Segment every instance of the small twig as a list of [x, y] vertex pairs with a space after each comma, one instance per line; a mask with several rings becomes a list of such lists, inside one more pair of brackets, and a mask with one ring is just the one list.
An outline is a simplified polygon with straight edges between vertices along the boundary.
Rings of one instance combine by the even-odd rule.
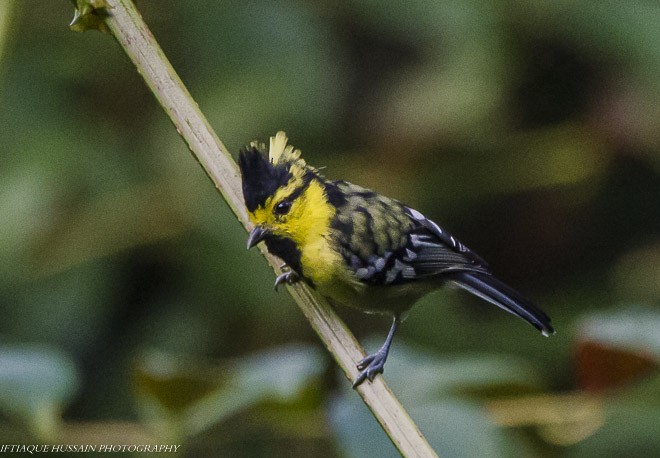
[[[170, 64], [133, 4], [130, 0], [106, 0], [107, 5], [105, 23], [116, 38], [164, 109], [196, 158], [246, 229], [251, 228], [243, 204], [240, 179], [237, 167], [231, 156], [215, 134], [189, 93]], [[304, 284], [300, 283], [287, 288], [323, 342], [350, 380], [354, 380], [358, 373], [354, 363], [364, 356], [363, 350], [345, 325], [326, 301]], [[357, 390], [365, 402], [399, 451], [406, 457], [433, 457], [437, 456], [402, 406], [379, 375], [373, 382], [360, 385]], [[277, 272], [278, 260], [266, 254], [269, 263]]]

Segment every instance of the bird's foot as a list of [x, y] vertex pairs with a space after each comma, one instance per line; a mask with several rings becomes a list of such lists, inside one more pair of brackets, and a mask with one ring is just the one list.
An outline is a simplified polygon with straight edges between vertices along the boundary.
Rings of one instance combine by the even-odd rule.
[[367, 379], [368, 379], [371, 383], [377, 374], [382, 374], [384, 370], [384, 366], [387, 359], [388, 353], [381, 348], [380, 350], [366, 357], [357, 364], [357, 368], [361, 371], [357, 378], [353, 384], [354, 389]]
[[290, 267], [283, 263], [280, 267], [284, 272], [277, 276], [274, 285], [276, 291], [278, 290], [278, 286], [283, 283], [287, 283], [287, 284], [291, 285], [299, 281], [300, 279], [299, 275], [294, 271], [290, 269]]

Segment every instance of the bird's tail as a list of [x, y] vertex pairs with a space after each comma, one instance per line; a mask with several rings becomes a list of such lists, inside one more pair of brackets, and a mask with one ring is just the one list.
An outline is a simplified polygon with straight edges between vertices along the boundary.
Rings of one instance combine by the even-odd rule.
[[551, 319], [535, 305], [524, 297], [519, 293], [489, 273], [475, 272], [463, 272], [452, 275], [452, 281], [458, 286], [483, 299], [490, 302], [506, 311], [523, 319], [531, 324], [539, 330], [545, 336], [549, 336], [555, 332], [551, 324]]

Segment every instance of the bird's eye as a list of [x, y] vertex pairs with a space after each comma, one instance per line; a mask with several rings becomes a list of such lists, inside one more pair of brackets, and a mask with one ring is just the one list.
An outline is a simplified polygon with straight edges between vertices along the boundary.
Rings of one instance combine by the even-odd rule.
[[292, 203], [288, 200], [284, 200], [280, 202], [274, 207], [274, 213], [278, 215], [283, 215], [287, 214], [290, 210]]

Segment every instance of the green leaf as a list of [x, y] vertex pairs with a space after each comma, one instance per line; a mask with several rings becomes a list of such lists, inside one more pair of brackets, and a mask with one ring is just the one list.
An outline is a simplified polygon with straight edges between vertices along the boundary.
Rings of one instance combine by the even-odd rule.
[[607, 420], [599, 430], [593, 435], [571, 447], [564, 456], [577, 458], [630, 456], [631, 457], [648, 457], [657, 456], [660, 449], [660, 436], [657, 431], [660, 423], [660, 407], [657, 403], [649, 402], [640, 403], [630, 402], [626, 399], [616, 399], [607, 403], [606, 410], [606, 416]]
[[[385, 372], [386, 381], [396, 393], [422, 432], [440, 456], [467, 457], [530, 456], [525, 452], [524, 444], [516, 442], [507, 431], [499, 428], [488, 418], [485, 410], [477, 401], [484, 396], [499, 395], [535, 391], [543, 386], [531, 365], [515, 357], [503, 355], [471, 355], [462, 357], [442, 358], [404, 345], [399, 341], [392, 350]], [[344, 453], [350, 457], [376, 457], [399, 456], [385, 434], [356, 395], [345, 384], [342, 394], [333, 400], [329, 409], [330, 421]], [[369, 341], [366, 346], [371, 349], [378, 346], [378, 342]]]
[[[543, 389], [543, 383], [531, 364], [520, 358], [511, 355], [487, 354], [470, 354], [448, 358], [444, 358], [395, 342], [386, 369], [386, 378], [388, 383], [400, 396], [402, 400], [413, 402], [430, 399], [438, 399], [460, 395], [466, 395], [472, 398], [482, 395], [502, 395], [535, 392]], [[368, 339], [366, 347], [372, 349], [378, 348], [378, 341]], [[416, 374], [412, 378], [409, 374]]]
[[139, 361], [135, 373], [136, 391], [143, 416], [166, 437], [192, 436], [198, 434], [230, 416], [264, 401], [270, 400], [283, 402], [292, 401], [302, 394], [311, 380], [319, 376], [323, 368], [319, 352], [313, 348], [290, 345], [218, 364], [193, 364], [185, 358], [154, 351], [146, 353]]
[[639, 307], [630, 307], [614, 312], [605, 312], [590, 315], [584, 318], [579, 326], [580, 339], [594, 341], [615, 347], [652, 354], [658, 359], [660, 359], [660, 319], [660, 311], [651, 308]]
[[[457, 457], [474, 457], [529, 456], [522, 453], [522, 444], [514, 444], [506, 434], [489, 421], [481, 408], [468, 402], [456, 399], [450, 399], [442, 401], [428, 401], [423, 405], [412, 406], [408, 410], [433, 448], [442, 456]], [[345, 456], [365, 458], [395, 457], [400, 456], [388, 438], [356, 395], [349, 395], [335, 399], [330, 406], [330, 422], [338, 437], [338, 443]]]
[[26, 423], [36, 437], [43, 439], [54, 439], [59, 422], [61, 410], [71, 398], [79, 385], [78, 373], [72, 360], [67, 356], [54, 348], [25, 346], [1, 346], [0, 351], [0, 409], [10, 416]]
[[108, 15], [107, 8], [109, 7], [106, 0], [71, 0], [75, 8], [74, 17], [69, 26], [71, 30], [78, 32], [83, 32], [87, 30], [95, 29], [105, 33], [110, 33], [104, 21]]
[[591, 390], [599, 390], [629, 385], [657, 371], [660, 361], [660, 336], [657, 331], [660, 326], [660, 313], [653, 309], [631, 307], [611, 312], [594, 313], [582, 319], [578, 326], [579, 341], [577, 347], [577, 368], [582, 387]]

